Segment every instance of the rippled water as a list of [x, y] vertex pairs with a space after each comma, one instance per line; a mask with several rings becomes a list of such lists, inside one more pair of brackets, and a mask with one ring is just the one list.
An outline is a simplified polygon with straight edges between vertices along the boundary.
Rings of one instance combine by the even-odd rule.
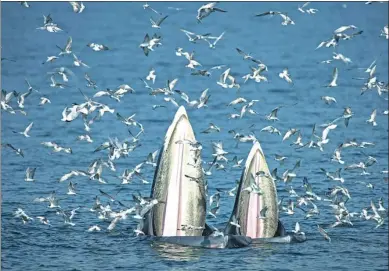
[[[212, 161], [211, 141], [222, 140], [230, 160], [234, 155], [246, 159], [252, 143], [240, 143], [237, 149], [229, 131], [233, 129], [247, 135], [252, 129], [260, 141], [271, 169], [278, 167], [279, 173], [293, 166], [299, 158], [302, 162], [297, 176], [289, 185], [277, 184], [279, 198], [288, 199], [287, 186], [292, 185], [298, 194], [303, 194], [302, 179], [306, 175], [317, 194], [323, 197], [328, 188], [340, 184], [326, 179], [319, 167], [334, 171], [342, 165], [330, 161], [333, 150], [341, 143], [349, 139], [375, 142], [375, 147], [343, 150], [342, 155], [347, 165], [365, 160], [367, 155], [374, 156], [378, 162], [369, 169], [371, 175], [361, 176], [357, 170], [342, 173], [352, 198], [346, 204], [350, 212], [359, 212], [382, 197], [386, 208], [388, 199], [388, 183], [380, 171], [388, 169], [388, 117], [381, 113], [388, 108], [387, 95], [379, 96], [376, 90], [359, 95], [363, 82], [351, 78], [367, 76], [356, 67], [367, 67], [376, 58], [378, 80], [388, 82], [388, 41], [378, 35], [388, 21], [388, 4], [353, 2], [310, 3], [311, 7], [320, 10], [314, 15], [302, 14], [297, 9], [298, 3], [220, 3], [219, 7], [229, 12], [212, 14], [199, 25], [196, 20], [196, 12], [201, 3], [166, 2], [150, 5], [168, 16], [158, 31], [150, 27], [149, 17], [157, 14], [142, 8], [142, 3], [85, 3], [86, 8], [82, 14], [73, 13], [69, 3], [32, 2], [29, 9], [14, 2], [2, 4], [2, 56], [16, 61], [2, 61], [2, 89], [26, 92], [25, 77], [42, 93], [32, 93], [25, 101], [26, 116], [2, 112], [2, 141], [23, 149], [26, 157], [22, 158], [8, 149], [2, 149], [2, 239], [2, 270], [111, 270], [115, 269], [180, 270], [184, 269], [279, 270], [387, 270], [388, 240], [387, 218], [384, 225], [376, 229], [374, 221], [353, 220], [354, 226], [328, 229], [332, 242], [328, 243], [317, 231], [317, 223], [326, 227], [336, 220], [327, 202], [317, 201], [321, 214], [305, 220], [303, 211], [298, 210], [291, 216], [281, 212], [280, 218], [290, 231], [298, 220], [308, 240], [301, 244], [266, 245], [232, 250], [207, 250], [155, 244], [133, 237], [132, 230], [136, 224], [132, 218], [122, 222], [111, 233], [105, 230], [109, 222], [101, 221], [88, 211], [100, 189], [114, 194], [123, 186], [116, 198], [131, 205], [133, 192], [149, 195], [151, 184], [143, 184], [137, 179], [125, 187], [117, 177], [127, 168], [132, 168], [144, 160], [148, 153], [160, 148], [165, 133], [176, 111], [174, 106], [163, 101], [162, 96], [152, 97], [139, 79], [145, 77], [152, 66], [156, 69], [156, 87], [163, 87], [168, 79], [179, 78], [176, 88], [184, 91], [194, 100], [208, 87], [211, 95], [207, 108], [187, 110], [198, 140], [204, 144], [203, 160]], [[97, 99], [126, 116], [136, 113], [136, 119], [146, 128], [139, 147], [127, 157], [116, 161], [117, 172], [104, 171], [105, 185], [83, 178], [74, 179], [78, 184], [78, 196], [67, 196], [67, 182], [59, 183], [58, 178], [74, 169], [85, 169], [94, 158], [106, 158], [106, 152], [93, 153], [94, 149], [110, 137], [128, 138], [127, 128], [108, 112], [92, 126], [93, 143], [79, 142], [77, 136], [85, 133], [81, 119], [69, 123], [61, 122], [61, 112], [66, 106], [84, 101], [77, 88], [78, 86], [90, 97], [96, 91], [85, 87], [83, 76], [86, 71], [101, 89], [114, 88], [121, 84], [130, 84], [137, 92], [125, 96], [120, 103], [106, 98]], [[278, 136], [259, 132], [265, 125], [274, 125], [284, 133], [292, 127], [302, 129], [304, 143], [309, 139], [312, 125], [326, 123], [341, 115], [345, 106], [350, 106], [354, 114], [347, 129], [342, 123], [329, 134], [330, 141], [324, 148], [324, 152], [305, 148], [297, 151]], [[175, 47], [183, 47], [185, 52], [195, 50], [195, 57], [205, 68], [226, 64], [242, 86], [239, 94], [233, 89], [224, 89], [215, 83], [223, 70], [214, 71], [210, 77], [197, 77], [190, 74], [186, 60], [175, 55]], [[349, 41], [342, 41], [336, 50], [352, 60], [350, 65], [337, 61], [330, 64], [318, 64], [321, 60], [332, 59], [333, 48], [315, 49], [320, 42], [329, 38], [337, 27], [353, 24], [365, 32]], [[268, 83], [243, 82], [242, 76], [250, 72], [250, 63], [237, 54], [236, 47], [252, 54], [268, 65]], [[44, 203], [32, 202], [35, 198], [48, 196], [54, 189], [64, 210], [81, 207], [74, 219], [75, 227], [65, 226], [62, 218]], [[227, 165], [228, 171], [216, 171], [208, 179], [210, 196], [218, 188], [232, 188], [242, 172]], [[254, 106], [259, 116], [246, 116], [239, 120], [228, 120], [229, 114], [239, 111], [225, 105], [240, 96], [261, 101]], [[73, 51], [92, 68], [75, 68], [69, 55], [51, 64], [41, 64], [48, 56], [60, 53], [56, 45], [64, 46], [69, 35], [73, 37]], [[199, 33], [225, 34], [213, 51], [205, 42], [191, 44], [179, 28]], [[51, 88], [49, 72], [60, 66], [71, 68], [70, 87], [62, 90]], [[207, 219], [208, 223], [222, 227], [229, 217], [235, 198], [222, 196], [219, 216], [215, 219]], [[143, 40], [145, 33], [163, 35], [162, 45], [146, 57], [138, 46]], [[24, 224], [12, 214], [19, 207], [31, 216], [45, 215], [51, 222], [51, 228], [36, 221]], [[277, 9], [288, 13], [296, 25], [282, 26], [280, 16], [255, 18], [253, 14]], [[48, 14], [67, 32], [51, 33], [35, 29], [43, 24], [43, 14]], [[73, 154], [53, 153], [39, 143], [50, 140], [73, 149]], [[278, 123], [269, 123], [263, 117], [277, 106], [297, 103], [296, 106], [280, 108]], [[338, 88], [326, 88], [335, 66], [339, 69]], [[95, 52], [85, 46], [89, 42], [102, 43], [109, 47], [109, 51]], [[36, 182], [24, 182], [26, 167], [36, 167]], [[290, 85], [277, 76], [287, 66], [295, 85]], [[221, 133], [201, 134], [211, 121], [222, 128]], [[28, 139], [12, 132], [23, 130], [32, 120], [34, 124]], [[365, 123], [373, 109], [377, 109], [377, 127]], [[319, 98], [324, 95], [334, 96], [338, 103], [326, 106]], [[282, 167], [273, 158], [276, 153], [289, 157]], [[86, 230], [96, 223], [104, 229], [98, 233], [90, 233]], [[38, 107], [41, 95], [48, 97], [53, 103]], [[145, 168], [145, 178], [152, 182], [153, 168]], [[167, 108], [151, 109], [152, 104], [165, 104]], [[360, 182], [372, 183], [375, 189], [370, 189]], [[179, 7], [183, 10], [175, 10], [168, 7]], [[176, 95], [180, 104], [185, 103]]]

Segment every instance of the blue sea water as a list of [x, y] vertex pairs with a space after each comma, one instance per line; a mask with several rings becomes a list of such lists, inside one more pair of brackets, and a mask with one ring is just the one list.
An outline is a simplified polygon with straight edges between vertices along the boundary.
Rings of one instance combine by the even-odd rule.
[[[286, 204], [289, 199], [288, 187], [292, 186], [298, 194], [303, 194], [302, 179], [307, 177], [315, 192], [324, 199], [327, 189], [340, 184], [349, 190], [351, 197], [346, 206], [350, 212], [358, 212], [383, 198], [384, 206], [388, 207], [388, 183], [381, 171], [388, 169], [388, 116], [382, 113], [388, 109], [387, 93], [379, 96], [376, 90], [360, 94], [364, 81], [352, 79], [369, 75], [359, 68], [366, 68], [376, 59], [376, 75], [379, 81], [388, 82], [388, 41], [379, 34], [388, 22], [388, 3], [338, 2], [312, 2], [308, 7], [319, 9], [316, 14], [301, 13], [297, 9], [301, 2], [221, 2], [217, 5], [227, 13], [213, 13], [199, 24], [196, 19], [197, 10], [203, 2], [150, 2], [151, 7], [169, 16], [158, 30], [152, 28], [149, 19], [160, 16], [149, 10], [144, 10], [141, 2], [86, 2], [84, 12], [75, 14], [68, 2], [31, 2], [28, 9], [16, 2], [1, 3], [1, 55], [16, 62], [4, 60], [1, 64], [1, 89], [23, 93], [27, 91], [26, 78], [40, 93], [34, 92], [25, 99], [26, 116], [1, 111], [1, 141], [23, 149], [24, 159], [5, 147], [1, 151], [1, 266], [3, 270], [217, 270], [387, 270], [388, 240], [387, 217], [383, 226], [376, 228], [376, 222], [354, 218], [352, 227], [327, 228], [336, 220], [328, 201], [316, 201], [321, 214], [307, 219], [303, 211], [296, 209], [294, 216], [280, 212], [280, 218], [290, 231], [298, 221], [307, 236], [307, 242], [299, 244], [264, 245], [239, 249], [211, 250], [152, 244], [133, 236], [134, 219], [122, 220], [112, 232], [106, 231], [109, 221], [101, 221], [90, 210], [100, 189], [111, 194], [117, 194], [117, 199], [134, 206], [132, 194], [139, 192], [145, 196], [149, 196], [154, 169], [146, 166], [143, 174], [150, 184], [143, 184], [138, 178], [123, 186], [117, 176], [145, 160], [148, 154], [160, 148], [166, 131], [177, 109], [160, 96], [152, 97], [139, 78], [145, 78], [151, 68], [155, 68], [157, 77], [153, 87], [165, 87], [167, 80], [179, 79], [175, 88], [186, 92], [191, 99], [198, 98], [204, 89], [209, 88], [210, 99], [206, 108], [195, 109], [185, 106], [198, 140], [203, 144], [202, 159], [212, 161], [212, 142], [221, 140], [230, 160], [235, 156], [246, 159], [252, 143], [240, 143], [237, 148], [229, 129], [248, 135], [252, 130], [260, 142], [270, 168], [278, 168], [279, 175], [301, 158], [301, 166], [295, 179], [290, 183], [277, 182], [278, 195]], [[128, 128], [115, 117], [116, 111], [125, 116], [136, 114], [135, 119], [144, 126], [145, 132], [140, 138], [141, 145], [127, 157], [115, 161], [116, 173], [104, 168], [103, 176], [109, 184], [101, 184], [84, 177], [75, 177], [78, 195], [66, 196], [68, 182], [58, 183], [59, 177], [75, 169], [85, 170], [94, 159], [108, 157], [106, 152], [92, 153], [103, 142], [116, 137], [121, 141], [129, 138]], [[81, 119], [68, 123], [61, 121], [61, 113], [66, 106], [84, 102], [78, 88], [91, 98], [97, 90], [85, 87], [84, 72], [97, 82], [98, 90], [129, 84], [136, 92], [127, 94], [118, 102], [106, 97], [95, 99], [116, 110], [114, 114], [107, 113], [90, 127], [93, 143], [76, 141], [78, 136], [86, 133]], [[330, 141], [323, 150], [303, 148], [297, 151], [290, 144], [295, 138], [282, 142], [282, 137], [259, 131], [265, 126], [274, 124], [283, 134], [290, 128], [301, 129], [304, 143], [309, 141], [313, 123], [319, 126], [340, 116], [348, 105], [354, 114], [347, 128], [341, 121], [329, 134]], [[222, 88], [216, 83], [224, 69], [214, 70], [209, 77], [192, 76], [186, 59], [175, 55], [176, 46], [190, 52], [195, 51], [195, 59], [205, 68], [226, 64], [241, 86], [240, 90]], [[210, 196], [219, 188], [231, 189], [241, 174], [241, 169], [233, 168], [229, 162], [226, 171], [215, 171], [208, 179]], [[359, 171], [342, 171], [344, 184], [326, 179], [320, 168], [330, 171], [365, 160], [368, 154], [378, 161], [368, 169], [370, 175], [362, 176]], [[268, 82], [243, 81], [242, 76], [250, 72], [251, 63], [236, 52], [236, 47], [250, 53], [268, 66]], [[81, 207], [73, 220], [75, 227], [64, 225], [62, 217], [44, 203], [33, 202], [35, 198], [48, 196], [53, 189], [61, 200], [60, 205], [65, 210]], [[331, 38], [334, 30], [343, 25], [354, 25], [364, 32], [350, 40], [341, 40], [337, 48], [316, 48], [320, 42]], [[91, 68], [73, 67], [71, 55], [62, 56], [56, 62], [43, 64], [47, 56], [56, 55], [60, 52], [56, 45], [64, 47], [69, 36], [73, 38], [72, 51]], [[240, 113], [241, 106], [231, 107], [225, 106], [237, 97], [260, 100], [253, 108], [259, 115], [247, 115], [240, 119], [228, 119], [230, 113]], [[373, 147], [343, 149], [342, 154], [345, 166], [331, 161], [332, 153], [339, 144], [354, 137], [358, 142], [367, 141], [376, 143]], [[72, 71], [67, 89], [50, 88], [50, 72], [59, 67], [66, 67]], [[208, 223], [222, 227], [228, 219], [235, 199], [223, 194], [218, 218], [207, 218]], [[200, 34], [211, 33], [214, 37], [226, 32], [213, 50], [205, 41], [190, 43], [181, 28]], [[139, 46], [147, 32], [150, 36], [158, 32], [162, 37], [162, 44], [146, 57]], [[20, 207], [30, 216], [46, 216], [53, 226], [42, 225], [37, 219], [25, 224], [12, 214]], [[49, 14], [64, 32], [52, 33], [35, 29], [43, 25], [43, 15]], [[283, 27], [281, 16], [257, 17], [253, 15], [271, 10], [286, 12], [296, 24]], [[40, 144], [45, 141], [52, 141], [74, 150], [72, 154], [54, 153]], [[336, 59], [328, 65], [319, 62], [332, 58], [334, 50], [353, 60], [349, 65]], [[279, 105], [294, 105], [282, 107], [278, 113], [279, 121], [272, 123], [263, 118]], [[334, 66], [339, 70], [338, 86], [333, 88], [322, 87], [330, 82]], [[24, 182], [26, 167], [36, 167], [35, 182]], [[85, 46], [92, 42], [109, 46], [109, 51], [96, 52]], [[289, 84], [277, 76], [284, 68], [288, 68], [294, 84]], [[211, 121], [222, 128], [220, 133], [202, 134]], [[30, 122], [34, 122], [29, 139], [12, 131], [23, 131]], [[317, 230], [317, 223], [326, 228], [332, 241], [328, 243]], [[373, 109], [377, 109], [377, 126], [366, 123]], [[326, 95], [335, 97], [338, 103], [327, 105], [319, 98]], [[273, 159], [276, 153], [289, 157], [283, 166]], [[101, 232], [91, 233], [86, 230], [96, 224], [103, 228]], [[49, 98], [52, 104], [38, 105], [42, 96]], [[164, 104], [166, 108], [151, 109], [153, 104]], [[181, 106], [186, 103], [176, 94], [175, 99]], [[104, 205], [110, 201], [106, 198], [100, 197]], [[366, 183], [374, 184], [374, 189], [367, 188]]]

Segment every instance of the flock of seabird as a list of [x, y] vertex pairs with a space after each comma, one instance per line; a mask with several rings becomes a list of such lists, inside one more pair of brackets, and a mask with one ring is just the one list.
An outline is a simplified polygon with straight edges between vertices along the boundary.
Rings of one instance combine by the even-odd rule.
[[[132, 194], [133, 206], [116, 199], [123, 186], [130, 184], [137, 180], [145, 184], [151, 183], [144, 176], [144, 171], [148, 168], [152, 171], [156, 166], [158, 151], [151, 153], [134, 168], [126, 169], [118, 178], [121, 182], [117, 193], [113, 195], [103, 192], [104, 184], [115, 181], [106, 179], [103, 174], [106, 169], [116, 172], [116, 161], [128, 157], [133, 151], [141, 146], [142, 135], [147, 128], [136, 120], [136, 113], [128, 116], [118, 112], [120, 108], [110, 108], [98, 99], [105, 96], [119, 102], [126, 95], [132, 94], [136, 95], [136, 91], [128, 84], [123, 84], [114, 89], [101, 89], [89, 75], [85, 73], [86, 86], [96, 92], [90, 98], [79, 88], [80, 96], [85, 100], [63, 108], [61, 121], [68, 123], [81, 118], [84, 125], [85, 134], [77, 136], [77, 140], [92, 143], [91, 126], [107, 114], [116, 114], [117, 120], [129, 128], [130, 138], [122, 141], [116, 138], [110, 138], [98, 146], [93, 152], [105, 152], [104, 156], [91, 162], [88, 168], [73, 169], [58, 179], [60, 191], [64, 182], [68, 184], [66, 197], [77, 197], [77, 183], [70, 179], [77, 178], [98, 182], [102, 185], [90, 206], [71, 209], [61, 205], [61, 199], [55, 190], [49, 194], [35, 199], [35, 203], [47, 203], [48, 209], [55, 209], [55, 214], [63, 218], [63, 223], [71, 227], [75, 225], [73, 218], [81, 215], [85, 211], [95, 213], [98, 219], [110, 222], [90, 226], [86, 231], [90, 232], [114, 230], [121, 221], [131, 218], [138, 222], [138, 226], [133, 228], [134, 235], [142, 235], [143, 216], [158, 202], [137, 193]], [[325, 164], [320, 165], [323, 176], [332, 186], [326, 192], [319, 195], [306, 177], [303, 178], [304, 191], [299, 195], [293, 187], [299, 186], [298, 180], [291, 182], [299, 176], [300, 160], [296, 161], [294, 167], [279, 173], [276, 167], [269, 176], [279, 183], [284, 183], [289, 193], [289, 199], [280, 198], [279, 209], [283, 215], [293, 215], [297, 210], [303, 212], [305, 219], [321, 215], [316, 202], [327, 201], [333, 212], [334, 220], [329, 226], [317, 225], [319, 233], [330, 242], [331, 228], [342, 226], [352, 226], [357, 221], [368, 221], [378, 227], [384, 224], [388, 214], [383, 199], [372, 199], [369, 206], [357, 211], [349, 211], [347, 204], [352, 196], [346, 187], [347, 181], [342, 176], [342, 171], [351, 171], [358, 175], [369, 175], [377, 162], [377, 158], [367, 155], [358, 163], [350, 164], [347, 160], [347, 150], [351, 148], [365, 149], [376, 146], [374, 142], [358, 142], [353, 139], [339, 144], [328, 162], [339, 163], [339, 169], [332, 173], [325, 169]], [[243, 97], [238, 97], [227, 104], [228, 108], [236, 108], [227, 118], [240, 120], [247, 115], [264, 115], [268, 125], [260, 129], [261, 133], [269, 133], [281, 137], [280, 142], [288, 140], [294, 149], [315, 149], [319, 152], [324, 152], [325, 145], [329, 142], [332, 131], [351, 126], [354, 113], [351, 107], [347, 107], [330, 121], [320, 125], [313, 124], [311, 133], [305, 137], [300, 128], [291, 128], [284, 133], [276, 127], [279, 120], [279, 111], [293, 104], [284, 104], [277, 107], [267, 114], [254, 107], [260, 100], [249, 100]], [[214, 88], [235, 88], [238, 94], [240, 88], [250, 80], [256, 83], [267, 82], [268, 66], [252, 54], [236, 47], [236, 53], [242, 56], [242, 60], [251, 64], [251, 72], [238, 79], [227, 65], [220, 65], [205, 69], [195, 58], [195, 52], [187, 52], [178, 46], [173, 54], [186, 60], [185, 68], [190, 69], [192, 76], [210, 76], [220, 70], [220, 75]], [[152, 105], [150, 109], [155, 110], [172, 104], [175, 108], [182, 104], [195, 109], [207, 108], [211, 96], [209, 88], [205, 88], [199, 97], [193, 98], [183, 91], [175, 88], [179, 78], [167, 81], [164, 87], [153, 87], [157, 76], [156, 70], [152, 68], [147, 76], [141, 79], [144, 84], [144, 89], [138, 91], [149, 91], [151, 96], [162, 96], [165, 103]], [[50, 106], [51, 101], [38, 90], [32, 87], [26, 78], [27, 92], [1, 90], [1, 109], [3, 114], [28, 114], [28, 100], [30, 95], [41, 95], [39, 106]], [[235, 156], [231, 159], [221, 142], [213, 142], [213, 161], [201, 165], [205, 176], [213, 175], [213, 171], [241, 168], [244, 160]], [[354, 25], [345, 25], [334, 29], [332, 36], [318, 44], [316, 50], [323, 48], [338, 48], [341, 43], [359, 38], [364, 32]], [[368, 68], [363, 68], [367, 78], [356, 78], [364, 81], [360, 94], [376, 90], [379, 98], [388, 99], [388, 83], [381, 81], [376, 72], [377, 66], [374, 61]], [[63, 57], [73, 58], [74, 67], [90, 68], [72, 50], [72, 37], [69, 37], [64, 47], [57, 46], [59, 50], [57, 55], [48, 56], [42, 64], [49, 65], [54, 62], [60, 62]], [[206, 33], [199, 34], [182, 28], [180, 30], [193, 44], [206, 43], [213, 49], [217, 49], [217, 44], [223, 42], [225, 31], [216, 36]], [[200, 23], [205, 23], [208, 16], [222, 16], [229, 11], [220, 8], [222, 3], [213, 2], [201, 6], [193, 17]], [[209, 217], [216, 217], [220, 208], [220, 199], [224, 196], [234, 197], [238, 186], [234, 185], [231, 189], [217, 189], [217, 192], [209, 197]], [[50, 88], [69, 88], [69, 76], [73, 75], [70, 69], [62, 67], [50, 73]], [[150, 53], [158, 54], [157, 48], [163, 45], [163, 38], [160, 34], [146, 35], [139, 46], [146, 58]], [[31, 216], [18, 207], [13, 215], [24, 224], [37, 221], [47, 226], [55, 226], [42, 214]], [[147, 12], [151, 12], [150, 22], [152, 28], [163, 29], [163, 23], [170, 18], [146, 3], [142, 7]], [[278, 11], [267, 11], [252, 16], [262, 20], [264, 16], [281, 18], [281, 26], [290, 27], [296, 24], [289, 14]], [[257, 142], [255, 133], [243, 134], [232, 129], [228, 131], [236, 142], [236, 148], [240, 143]], [[43, 17], [43, 25], [36, 29], [51, 32], [63, 32], [62, 27], [55, 23], [50, 14]], [[53, 153], [62, 152], [67, 155], [73, 154], [71, 146], [62, 146], [52, 141], [41, 143], [42, 147], [49, 148]], [[29, 154], [24, 152], [21, 146], [15, 146], [2, 141], [3, 152], [7, 155], [12, 155], [10, 151], [24, 159]], [[378, 107], [366, 119], [366, 129], [370, 129], [369, 125], [378, 126], [377, 114], [388, 115], [388, 109]], [[326, 64], [337, 61], [349, 64], [352, 60], [335, 50], [331, 59], [320, 62]], [[299, 12], [313, 16], [320, 10], [310, 7], [311, 3], [307, 2], [296, 7]], [[335, 67], [325, 87], [338, 88], [339, 69]], [[294, 84], [293, 74], [285, 67], [279, 74], [279, 78], [290, 84]], [[35, 177], [36, 167], [27, 167], [25, 177], [25, 182], [40, 182]], [[33, 136], [34, 122], [30, 122], [24, 131], [13, 131], [26, 138]], [[88, 8], [81, 2], [70, 2], [73, 12], [81, 14]], [[91, 42], [86, 45], [95, 52], [110, 50], [108, 46]], [[388, 24], [381, 29], [377, 27], [377, 42], [381, 39], [388, 39]], [[222, 128], [211, 122], [208, 128], [200, 132], [206, 134], [220, 132]], [[338, 102], [334, 97], [323, 95], [327, 92], [323, 89], [321, 99], [327, 106]], [[190, 144], [194, 150], [200, 152], [203, 148], [201, 143], [188, 141], [175, 144]], [[262, 193], [253, 181], [245, 190], [251, 193]], [[274, 159], [282, 166], [289, 157], [278, 154]], [[388, 181], [388, 170], [382, 170], [384, 181]], [[372, 189], [375, 184], [362, 182], [367, 188]], [[263, 209], [259, 218], [264, 219], [267, 211]], [[300, 232], [300, 225], [297, 221], [294, 232]], [[169, 10], [179, 11], [183, 8], [169, 7]], [[23, 7], [29, 8], [28, 2], [22, 2]], [[2, 58], [2, 62], [15, 60]], [[198, 180], [188, 176], [193, 182]], [[182, 225], [188, 229], [192, 225]], [[103, 203], [102, 198], [108, 201]]]

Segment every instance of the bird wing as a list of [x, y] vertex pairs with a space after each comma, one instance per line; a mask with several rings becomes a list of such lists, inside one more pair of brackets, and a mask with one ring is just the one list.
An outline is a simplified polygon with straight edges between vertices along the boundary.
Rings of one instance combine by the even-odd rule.
[[339, 153], [339, 155], [340, 155], [342, 147], [343, 147], [343, 143], [342, 143], [335, 149], [334, 153]]
[[72, 42], [72, 37], [70, 36], [67, 41], [67, 43], [65, 47], [65, 50], [71, 50]]
[[377, 209], [373, 201], [371, 199], [371, 203], [370, 203], [373, 213], [374, 211], [375, 216], [380, 216], [378, 213]]
[[34, 178], [34, 173], [35, 175], [36, 168], [28, 168], [28, 173], [30, 177], [30, 178]]
[[322, 139], [323, 141], [327, 138], [329, 131], [336, 128], [338, 126], [335, 124], [331, 124], [333, 125], [330, 125], [323, 130], [322, 135]]
[[333, 32], [336, 34], [340, 33], [344, 31], [349, 27], [346, 26], [342, 26], [340, 27]]
[[338, 78], [338, 71], [337, 67], [335, 67], [333, 73], [333, 82], [336, 82]]
[[157, 155], [159, 151], [160, 150], [157, 150], [153, 152], [152, 155], [153, 161], [155, 161], [157, 157]]
[[144, 38], [144, 41], [142, 42], [146, 43], [147, 41], [147, 44], [150, 40], [150, 38], [148, 34], [146, 34]]
[[310, 4], [310, 2], [307, 2], [303, 4], [301, 8], [304, 8]]
[[146, 47], [142, 47], [142, 49], [145, 55], [148, 56], [149, 52], [149, 49]]
[[108, 227], [107, 230], [111, 231], [112, 230], [116, 227], [116, 225], [120, 219], [120, 216], [118, 216], [114, 218]]
[[[296, 222], [295, 229], [296, 234], [297, 233], [300, 232], [300, 226], [298, 222]], [[309, 3], [309, 2], [308, 1], [308, 3]]]
[[179, 93], [181, 98], [188, 103], [191, 101], [189, 101], [189, 97], [185, 92], [178, 90], [174, 90], [178, 93]]
[[105, 95], [109, 95], [110, 93], [107, 91], [97, 91], [99, 92], [95, 93], [93, 97], [96, 98], [96, 97], [100, 97]]
[[225, 32], [224, 32], [219, 36], [217, 37], [213, 44], [213, 45], [217, 45], [215, 44], [224, 36]]
[[372, 78], [374, 74], [376, 69], [376, 65], [374, 65], [371, 69], [369, 75], [370, 78]]
[[334, 172], [334, 177], [336, 178], [340, 178], [340, 176], [342, 168], [340, 168]]
[[258, 17], [260, 16], [264, 16], [269, 15], [272, 13], [269, 11], [259, 14], [254, 15]]
[[50, 142], [42, 142], [41, 144], [47, 147], [53, 147], [58, 146], [56, 143]]
[[208, 88], [204, 90], [201, 94], [201, 95], [199, 99], [200, 101], [204, 101], [206, 99], [207, 95], [209, 89]]
[[69, 1], [69, 3], [70, 3], [72, 7], [74, 12], [78, 12], [79, 8], [79, 4], [75, 1]]
[[168, 86], [170, 91], [172, 91], [174, 88], [178, 80], [178, 78], [176, 78], [170, 82], [168, 79]]
[[179, 29], [186, 34], [187, 36], [190, 35], [188, 36], [192, 35], [195, 35], [195, 33], [188, 31], [184, 29]]
[[274, 109], [271, 111], [271, 116], [273, 117], [277, 117], [277, 114], [280, 107], [278, 107]]
[[162, 18], [158, 20], [156, 24], [159, 26], [160, 26], [163, 21], [169, 16], [167, 15]]
[[376, 159], [372, 157], [369, 157], [366, 162], [364, 162], [365, 167], [369, 167], [376, 163]]
[[245, 55], [247, 54], [238, 48], [235, 49], [237, 50], [239, 54], [244, 55]]
[[371, 114], [370, 118], [371, 120], [375, 120], [376, 118], [377, 110], [375, 109]]
[[31, 122], [27, 127], [24, 132], [27, 134], [31, 129], [33, 125], [33, 122]]
[[215, 69], [220, 69], [226, 66], [224, 65], [218, 65], [220, 66], [215, 66], [209, 69], [212, 69], [210, 70]]
[[122, 121], [126, 121], [126, 118], [125, 118], [117, 112], [116, 114], [117, 118], [121, 120]]
[[230, 70], [230, 68], [229, 68], [225, 71], [224, 71], [221, 77], [223, 78], [223, 82], [225, 83], [228, 77]]

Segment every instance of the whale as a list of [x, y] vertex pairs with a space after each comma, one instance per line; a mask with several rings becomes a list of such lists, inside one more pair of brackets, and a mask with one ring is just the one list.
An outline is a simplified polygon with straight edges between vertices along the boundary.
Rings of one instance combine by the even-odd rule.
[[[177, 111], [173, 120], [166, 133], [163, 145], [159, 154], [157, 165], [151, 190], [150, 197], [158, 200], [158, 202], [146, 216], [145, 219], [143, 232], [148, 235], [155, 236], [202, 236], [205, 227], [206, 207], [206, 196], [204, 178], [201, 166], [194, 166], [202, 164], [201, 157], [197, 150], [191, 146], [189, 142], [197, 142], [185, 108], [182, 105]], [[195, 182], [192, 178], [196, 178]]]
[[[228, 224], [224, 232], [227, 234], [241, 235], [248, 236], [252, 238], [265, 238], [274, 237], [278, 231], [279, 235], [283, 227], [279, 222], [277, 192], [275, 183], [271, 175], [262, 149], [260, 144], [257, 140], [253, 145], [245, 163], [236, 196], [234, 207]], [[262, 209], [265, 216], [261, 217]], [[249, 191], [254, 189], [259, 191]]]
[[206, 182], [201, 165], [201, 145], [197, 142], [185, 108], [181, 106], [177, 111], [172, 122], [168, 128], [159, 155], [152, 185], [150, 197], [159, 201], [145, 214], [142, 231], [146, 236], [145, 240], [149, 240], [153, 242], [166, 243], [182, 246], [209, 248], [238, 248], [265, 243], [300, 243], [306, 240], [304, 233], [288, 233], [279, 219], [276, 185], [271, 177], [264, 153], [258, 141], [253, 144], [245, 163], [238, 188], [233, 209], [229, 220], [223, 230], [217, 230], [206, 223]]

